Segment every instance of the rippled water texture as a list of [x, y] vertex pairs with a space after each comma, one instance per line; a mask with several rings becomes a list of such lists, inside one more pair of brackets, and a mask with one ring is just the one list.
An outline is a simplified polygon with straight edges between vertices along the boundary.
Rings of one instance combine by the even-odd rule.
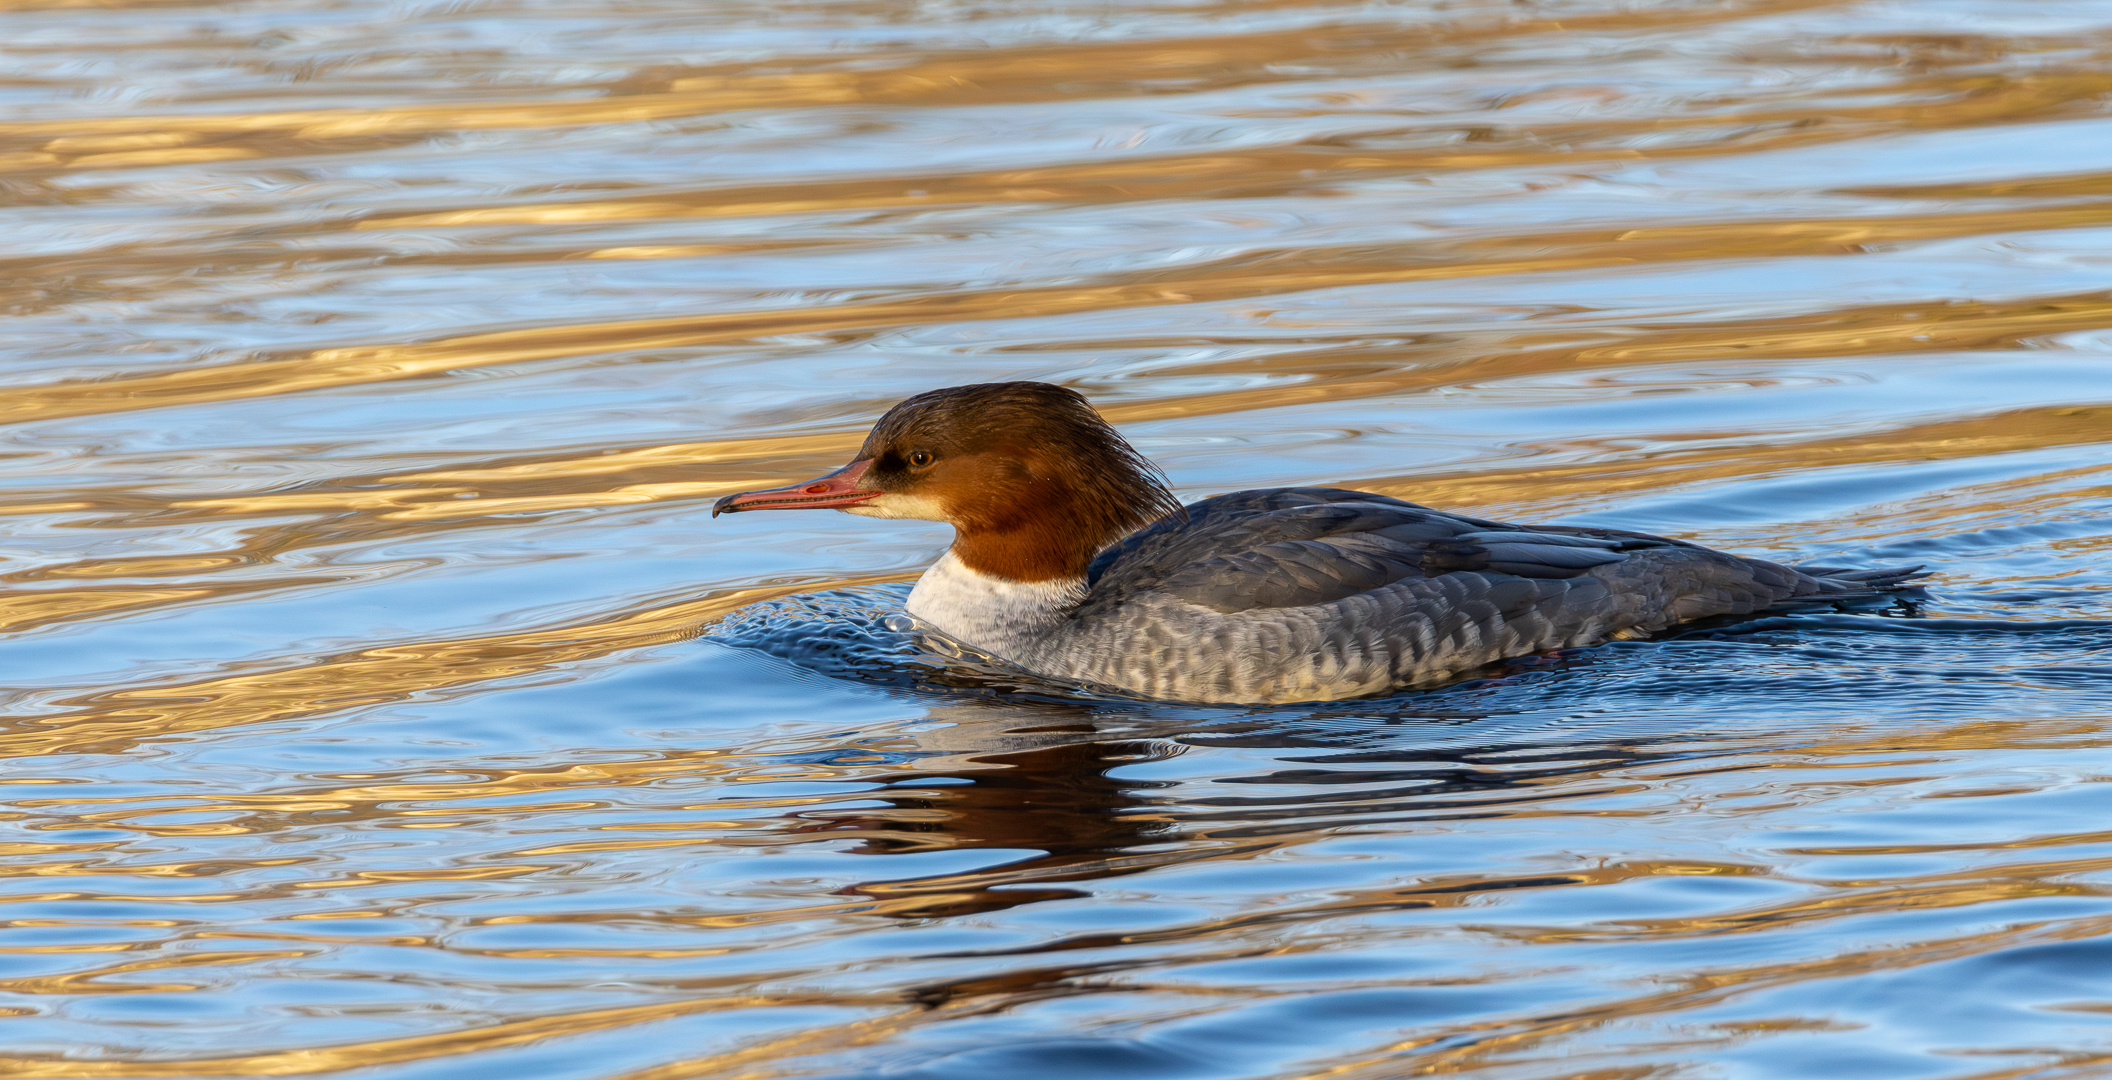
[[[739, 0], [3, 0], [0, 424], [0, 817], [0, 1077], [657, 1080], [697, 1077], [1390, 1080], [1397, 1077], [2078, 1078], [2112, 1074], [2112, 0], [1570, 0], [1554, 2]], [[833, 469], [893, 400], [929, 387], [1005, 378], [1053, 379], [1088, 392], [1189, 497], [1272, 483], [1339, 483], [1488, 515], [1655, 530], [1773, 558], [1934, 567], [1922, 608], [1784, 616], [1583, 651], [1433, 693], [1261, 712], [1093, 700], [918, 652], [890, 621], [945, 529], [819, 513], [708, 517], [714, 497]]]

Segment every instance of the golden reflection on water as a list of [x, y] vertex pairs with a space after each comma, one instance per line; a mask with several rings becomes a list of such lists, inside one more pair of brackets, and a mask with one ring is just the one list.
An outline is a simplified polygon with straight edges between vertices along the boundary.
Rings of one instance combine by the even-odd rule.
[[[0, 758], [0, 1077], [525, 1076], [601, 1080], [785, 1076], [1277, 1077], [1763, 1075], [2092, 1076], [2112, 1061], [2112, 834], [2098, 828], [2112, 727], [2112, 259], [2112, 4], [1748, 2], [1066, 5], [285, 4], [6, 0], [18, 69], [0, 136], [0, 192], [15, 227], [0, 299], [11, 325], [0, 397]], [[1457, 690], [1304, 714], [1076, 701], [908, 664], [862, 629], [944, 541], [921, 526], [786, 514], [711, 522], [714, 498], [833, 469], [893, 400], [937, 384], [1047, 378], [1083, 389], [1192, 495], [1267, 484], [1348, 484], [1437, 505], [1660, 531], [1783, 558], [1926, 563], [1939, 572], [1923, 610], [1787, 619], [1531, 663]]]

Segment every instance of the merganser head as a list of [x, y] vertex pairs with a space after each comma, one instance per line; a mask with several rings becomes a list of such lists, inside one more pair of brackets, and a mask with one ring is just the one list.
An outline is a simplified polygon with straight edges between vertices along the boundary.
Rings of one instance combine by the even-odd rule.
[[832, 508], [863, 516], [944, 521], [956, 527], [955, 555], [978, 572], [1021, 582], [1082, 577], [1095, 553], [1124, 535], [1181, 508], [1152, 465], [1124, 441], [1075, 390], [1038, 382], [1005, 382], [954, 387], [921, 393], [894, 406], [877, 422], [855, 460], [838, 471], [805, 483], [726, 496], [716, 503], [713, 514], [762, 509]]

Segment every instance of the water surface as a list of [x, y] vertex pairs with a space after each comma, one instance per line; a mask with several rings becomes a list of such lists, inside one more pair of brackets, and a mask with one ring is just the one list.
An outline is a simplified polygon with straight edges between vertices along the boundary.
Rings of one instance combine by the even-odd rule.
[[[0, 1077], [1140, 1078], [2086, 1077], [2112, 1072], [2112, 70], [2112, 1], [1649, 0], [1314, 2], [440, 0], [5, 0], [0, 373], [0, 815]], [[1046, 378], [1087, 392], [1189, 497], [1275, 483], [1343, 484], [1489, 516], [1646, 529], [1777, 559], [1932, 566], [1925, 604], [1755, 620], [1585, 651], [1440, 691], [1294, 710], [1159, 706], [1012, 687], [904, 654], [887, 621], [946, 530], [821, 513], [708, 518], [713, 499], [840, 466], [889, 403], [934, 385]]]

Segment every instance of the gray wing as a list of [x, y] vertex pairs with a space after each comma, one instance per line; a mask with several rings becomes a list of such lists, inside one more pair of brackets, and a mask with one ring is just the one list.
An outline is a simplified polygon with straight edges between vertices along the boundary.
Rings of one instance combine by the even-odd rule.
[[1425, 615], [1497, 624], [1527, 614], [1557, 639], [1630, 627], [1654, 630], [1678, 621], [1716, 614], [1745, 614], [1791, 598], [1871, 591], [1878, 583], [1833, 579], [1647, 534], [1570, 526], [1520, 526], [1451, 514], [1380, 495], [1329, 488], [1282, 488], [1240, 492], [1192, 504], [1186, 516], [1165, 519], [1102, 553], [1090, 571], [1092, 590], [1080, 617], [1153, 595], [1169, 595], [1223, 614], [1324, 605], [1383, 590]]
[[1578, 531], [1533, 530], [1434, 510], [1388, 497], [1337, 489], [1297, 488], [1242, 492], [1192, 504], [1185, 519], [1168, 518], [1101, 554], [1090, 573], [1093, 603], [1119, 603], [1143, 592], [1168, 593], [1220, 613], [1319, 605], [1406, 581], [1465, 573], [1554, 580], [1578, 577], [1595, 567], [1624, 561], [1628, 551], [1677, 543], [1639, 535], [1597, 536]]

